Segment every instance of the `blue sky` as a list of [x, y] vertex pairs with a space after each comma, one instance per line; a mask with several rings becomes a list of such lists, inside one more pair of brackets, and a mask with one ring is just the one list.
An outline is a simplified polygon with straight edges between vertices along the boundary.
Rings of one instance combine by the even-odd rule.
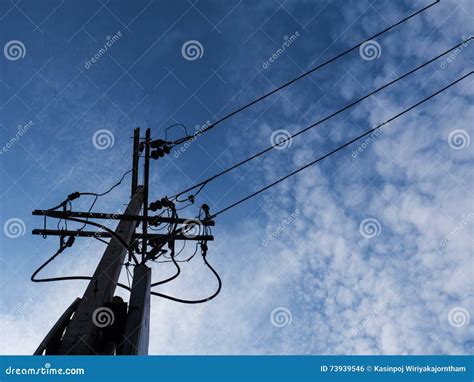
[[[155, 138], [162, 137], [167, 126], [177, 123], [186, 124], [188, 131], [218, 118], [430, 3], [426, 1], [152, 1], [0, 1], [0, 44], [5, 48], [13, 41], [21, 41], [20, 56], [5, 51], [0, 60], [1, 210], [1, 353], [30, 354], [59, 315], [86, 288], [84, 283], [31, 284], [30, 274], [57, 249], [57, 239], [32, 236], [30, 230], [41, 226], [41, 219], [31, 216], [32, 209], [52, 207], [74, 191], [103, 192], [129, 169], [133, 127], [151, 128]], [[472, 246], [473, 220], [472, 178], [473, 158], [473, 89], [471, 77], [388, 126], [355, 154], [357, 144], [218, 218], [208, 257], [222, 276], [224, 288], [218, 299], [201, 306], [186, 306], [156, 299], [152, 300], [151, 354], [458, 354], [472, 352], [473, 330], [470, 318], [474, 308]], [[170, 155], [152, 164], [151, 199], [170, 195], [268, 146], [273, 131], [281, 129], [294, 133], [473, 35], [474, 3], [467, 1], [443, 0], [429, 10], [377, 39], [379, 58], [367, 61], [357, 50], [218, 126], [192, 143], [180, 156]], [[291, 142], [291, 147], [269, 153], [207, 186], [197, 200], [216, 211], [381, 122], [473, 69], [473, 47], [468, 43], [447, 62], [447, 56]], [[46, 270], [49, 275], [91, 274], [103, 250], [103, 244], [80, 241]], [[215, 282], [198, 257], [185, 268], [181, 280], [162, 288], [165, 292], [187, 298], [201, 298], [215, 290]], [[128, 181], [96, 203], [96, 211], [122, 211], [130, 196]], [[194, 40], [200, 43], [200, 57], [190, 60], [181, 53], [184, 43]], [[102, 151], [92, 143], [95, 132], [106, 129], [113, 141]], [[162, 264], [152, 267], [157, 280], [173, 272], [172, 268]], [[74, 209], [86, 210], [92, 200], [83, 197], [74, 203]], [[13, 219], [20, 219], [20, 235], [8, 233]], [[268, 60], [289, 39], [292, 43], [269, 65]], [[198, 210], [194, 206], [182, 211], [183, 216], [194, 216]], [[168, 134], [178, 139], [184, 131], [173, 127]], [[26, 132], [7, 147], [20, 128]], [[375, 233], [363, 230], [372, 221]], [[99, 51], [110, 41], [106, 53]], [[97, 54], [96, 63], [87, 64]]]

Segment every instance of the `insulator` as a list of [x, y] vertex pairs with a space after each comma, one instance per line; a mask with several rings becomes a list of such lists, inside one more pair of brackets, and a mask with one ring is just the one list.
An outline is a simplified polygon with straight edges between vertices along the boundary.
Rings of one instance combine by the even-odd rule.
[[70, 247], [74, 244], [75, 238], [74, 236], [69, 236], [65, 244], [66, 247]]
[[80, 197], [80, 193], [78, 192], [73, 192], [75, 193], [71, 193], [68, 197], [67, 199], [70, 201], [74, 200]]
[[164, 145], [165, 143], [165, 141], [161, 139], [158, 139], [150, 142], [150, 147], [153, 148], [158, 148]]

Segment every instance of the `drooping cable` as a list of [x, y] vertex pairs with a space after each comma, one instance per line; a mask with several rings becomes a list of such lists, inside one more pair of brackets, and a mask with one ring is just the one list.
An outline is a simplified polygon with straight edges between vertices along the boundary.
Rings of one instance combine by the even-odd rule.
[[[49, 264], [68, 247], [72, 246], [72, 243], [69, 243], [69, 245], [63, 245], [61, 244], [59, 249], [48, 259], [39, 267], [35, 270], [31, 277], [31, 281], [39, 283], [42, 282], [46, 282], [69, 281], [82, 281], [87, 280], [89, 281], [95, 279], [90, 276], [72, 276], [52, 277], [39, 279], [35, 277]], [[121, 283], [117, 283], [117, 287], [118, 286], [129, 291], [131, 289], [125, 285]], [[74, 237], [71, 237], [67, 240], [72, 240], [74, 243]]]
[[[68, 240], [64, 245], [62, 241], [61, 242], [60, 248], [47, 260], [39, 267], [34, 272], [31, 277], [31, 281], [36, 282], [47, 282], [68, 281], [93, 280], [94, 278], [90, 276], [71, 276], [55, 277], [39, 279], [35, 277], [49, 264], [67, 248], [72, 246], [74, 242], [74, 237], [70, 236]], [[203, 303], [211, 300], [219, 294], [222, 287], [222, 282], [220, 277], [213, 267], [208, 263], [205, 252], [203, 255], [205, 265], [210, 269], [215, 276], [218, 282], [218, 288], [212, 295], [206, 298], [197, 300], [188, 300], [175, 297], [152, 291], [151, 295], [165, 298], [177, 302], [188, 304], [194, 304]], [[151, 284], [152, 288], [154, 286], [163, 284], [172, 280], [178, 276], [180, 271], [179, 265], [175, 262], [178, 272], [177, 274], [165, 280]], [[121, 283], [116, 283], [117, 286], [129, 291], [131, 290], [131, 288]]]
[[213, 299], [220, 293], [222, 286], [222, 281], [219, 275], [215, 270], [208, 262], [205, 255], [203, 255], [203, 259], [205, 264], [211, 271], [214, 275], [218, 282], [218, 286], [216, 290], [212, 295], [208, 297], [203, 299], [193, 300], [188, 300], [175, 297], [152, 291], [151, 294], [152, 295], [164, 298], [173, 301], [186, 304], [195, 304], [204, 303]]
[[89, 195], [96, 196], [100, 197], [105, 195], [109, 193], [114, 189], [120, 185], [123, 181], [127, 175], [133, 171], [133, 169], [130, 169], [125, 172], [117, 183], [116, 183], [104, 192], [100, 193], [86, 192], [79, 193], [82, 195]]
[[95, 226], [104, 230], [110, 234], [119, 241], [120, 245], [128, 252], [130, 256], [134, 261], [137, 266], [139, 264], [138, 260], [128, 244], [115, 232], [107, 227], [101, 224], [95, 222], [89, 221], [87, 221], [83, 219], [71, 217], [67, 217], [67, 220], [75, 221], [81, 223]]
[[168, 278], [158, 282], [152, 283], [151, 286], [152, 287], [159, 285], [161, 285], [169, 282], [175, 279], [180, 275], [181, 271], [180, 267], [175, 258], [174, 249], [171, 254], [171, 261], [172, 261], [176, 268], [176, 273]]

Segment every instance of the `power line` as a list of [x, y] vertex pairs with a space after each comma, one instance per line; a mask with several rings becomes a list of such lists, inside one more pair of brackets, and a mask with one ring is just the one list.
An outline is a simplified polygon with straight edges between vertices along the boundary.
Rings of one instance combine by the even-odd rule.
[[218, 286], [215, 292], [210, 296], [206, 298], [195, 300], [189, 300], [178, 298], [160, 293], [151, 291], [151, 295], [152, 295], [164, 298], [173, 301], [186, 304], [195, 304], [204, 303], [209, 301], [215, 298], [220, 293], [222, 286], [222, 281], [219, 275], [215, 269], [209, 264], [206, 258], [206, 254], [203, 254], [203, 260], [207, 268], [213, 273], [215, 277], [218, 282]]
[[339, 114], [386, 88], [405, 78], [428, 65], [433, 62], [472, 39], [473, 37], [470, 38], [460, 43], [422, 64], [399, 77], [378, 88], [362, 97], [354, 101], [311, 125], [305, 128], [277, 143], [268, 147], [246, 159], [241, 161], [214, 175], [180, 192], [174, 195], [172, 198], [176, 198], [194, 189], [199, 188], [199, 190], [193, 195], [195, 196], [209, 183], [214, 180], [240, 166], [266, 153], [305, 132], [317, 126]]
[[437, 0], [436, 1], [401, 20], [368, 38], [321, 64], [309, 70], [289, 81], [283, 84], [269, 92], [257, 98], [245, 105], [232, 112], [213, 123], [207, 126], [195, 134], [189, 135], [174, 142], [176, 144], [180, 144], [197, 137], [210, 130], [219, 124], [260, 101], [285, 88], [302, 78], [303, 78], [316, 71], [335, 61], [361, 46], [365, 43], [376, 38], [390, 30], [400, 25], [419, 14], [430, 8], [441, 1]]
[[212, 219], [219, 215], [263, 192], [294, 175], [311, 166], [334, 154], [367, 135], [403, 115], [414, 109], [439, 94], [463, 80], [474, 73], [473, 70], [467, 74], [434, 93], [410, 107], [401, 112], [379, 125], [373, 128], [368, 130], [362, 134], [324, 155], [292, 172], [272, 183], [266, 186], [242, 199], [224, 208], [211, 216]]

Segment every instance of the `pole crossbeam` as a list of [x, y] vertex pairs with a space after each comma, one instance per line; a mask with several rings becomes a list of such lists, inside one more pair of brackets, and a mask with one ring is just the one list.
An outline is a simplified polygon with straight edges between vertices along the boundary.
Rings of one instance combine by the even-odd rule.
[[[67, 219], [71, 217], [86, 218], [98, 219], [115, 220], [142, 221], [146, 218], [141, 215], [106, 213], [89, 212], [71, 211], [61, 211], [39, 210], [34, 210], [31, 215], [53, 217], [51, 218]], [[190, 220], [195, 222], [204, 226], [214, 226], [215, 222], [212, 220], [202, 220], [194, 219], [176, 218], [156, 216], [148, 216], [147, 219], [149, 224], [153, 226], [162, 223], [168, 223], [175, 224], [173, 223], [183, 224], [188, 223]]]
[[[65, 230], [43, 229], [35, 229], [31, 231], [33, 235], [56, 236], [63, 236], [86, 237], [92, 237], [109, 238], [114, 236], [110, 233], [105, 231], [93, 231]], [[200, 240], [209, 241], [213, 241], [214, 239], [213, 235], [197, 235], [187, 236], [183, 234], [172, 235], [172, 240], [181, 240], [202, 241]], [[146, 236], [148, 240], [155, 241], [159, 241], [169, 239], [171, 235], [163, 234], [154, 234], [148, 233]], [[134, 239], [141, 238], [145, 235], [140, 233], [136, 233], [133, 236]]]

